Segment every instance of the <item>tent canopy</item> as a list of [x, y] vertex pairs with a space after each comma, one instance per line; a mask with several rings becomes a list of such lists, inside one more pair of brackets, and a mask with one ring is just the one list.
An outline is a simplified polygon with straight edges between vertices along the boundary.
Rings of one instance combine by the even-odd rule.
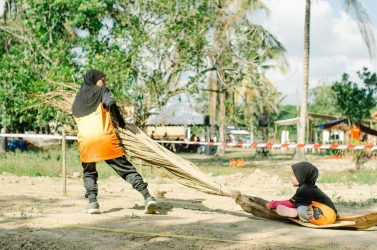
[[173, 97], [168, 103], [168, 104], [158, 109], [151, 110], [153, 114], [147, 119], [146, 124], [148, 126], [181, 126], [200, 125], [204, 125], [205, 116], [203, 114], [196, 112], [190, 104], [189, 100], [183, 96], [179, 96], [177, 97]]
[[250, 132], [246, 130], [232, 130], [228, 133], [230, 134], [239, 135], [250, 135]]
[[295, 117], [297, 118], [292, 118], [288, 119], [275, 121], [275, 124], [279, 126], [284, 126], [297, 125], [299, 122], [299, 117]]

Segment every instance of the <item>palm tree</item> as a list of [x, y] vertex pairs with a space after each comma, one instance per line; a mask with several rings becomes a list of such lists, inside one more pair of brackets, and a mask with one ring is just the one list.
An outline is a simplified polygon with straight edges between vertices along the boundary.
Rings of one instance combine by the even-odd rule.
[[[306, 142], [307, 120], [308, 88], [309, 90], [309, 69], [310, 47], [310, 20], [311, 4], [311, 0], [306, 0], [305, 16], [304, 31], [304, 63], [303, 72], [304, 70], [303, 92], [301, 100], [301, 105], [299, 126], [298, 141], [299, 144], [303, 144]], [[375, 42], [373, 32], [371, 27], [371, 23], [370, 18], [368, 14], [361, 1], [357, 0], [343, 0], [347, 11], [352, 13], [356, 18], [359, 30], [368, 49], [369, 55], [374, 58], [375, 52]], [[298, 150], [296, 156], [299, 160], [304, 158], [303, 150]]]
[[214, 36], [210, 57], [216, 69], [215, 74], [209, 81], [209, 87], [210, 91], [209, 98], [209, 109], [211, 124], [211, 137], [214, 130], [214, 122], [217, 110], [219, 133], [219, 141], [224, 141], [226, 122], [226, 102], [227, 96], [231, 96], [231, 91], [234, 91], [234, 85], [240, 85], [242, 80], [241, 74], [254, 78], [250, 80], [257, 81], [258, 76], [264, 74], [264, 72], [257, 72], [272, 66], [265, 63], [270, 60], [276, 62], [276, 65], [286, 68], [287, 64], [284, 55], [285, 50], [281, 43], [272, 35], [266, 31], [262, 26], [251, 24], [246, 16], [256, 10], [268, 11], [265, 5], [260, 0], [220, 0], [215, 3], [218, 13], [216, 21]]

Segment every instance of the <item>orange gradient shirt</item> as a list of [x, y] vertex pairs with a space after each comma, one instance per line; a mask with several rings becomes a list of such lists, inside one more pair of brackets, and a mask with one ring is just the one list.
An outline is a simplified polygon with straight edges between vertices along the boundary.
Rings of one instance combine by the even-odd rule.
[[112, 159], [120, 157], [124, 154], [123, 150], [115, 133], [115, 130], [112, 124], [109, 111], [106, 110], [100, 102], [96, 111], [86, 116], [78, 118], [74, 117], [75, 120], [78, 127], [78, 133], [77, 138], [81, 162], [89, 163], [90, 162], [95, 162]]

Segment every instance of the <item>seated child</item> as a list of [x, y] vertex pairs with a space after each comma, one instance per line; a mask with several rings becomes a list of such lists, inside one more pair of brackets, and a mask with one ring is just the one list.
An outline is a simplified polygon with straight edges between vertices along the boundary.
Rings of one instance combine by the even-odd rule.
[[302, 162], [292, 165], [293, 174], [291, 177], [291, 181], [294, 186], [299, 186], [295, 194], [290, 200], [274, 201], [273, 200], [266, 204], [269, 209], [276, 209], [277, 214], [282, 216], [294, 218], [297, 217], [302, 221], [318, 225], [323, 225], [332, 224], [336, 221], [337, 211], [331, 199], [316, 186], [315, 183], [318, 177], [318, 169], [310, 163], [306, 162]]

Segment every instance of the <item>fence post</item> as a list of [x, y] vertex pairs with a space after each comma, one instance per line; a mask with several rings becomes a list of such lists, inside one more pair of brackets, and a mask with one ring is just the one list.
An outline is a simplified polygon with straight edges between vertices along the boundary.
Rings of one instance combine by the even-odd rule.
[[66, 196], [66, 136], [65, 131], [63, 128], [62, 135], [62, 168], [63, 186], [63, 195]]
[[[7, 137], [1, 137], [0, 140], [0, 153], [5, 153], [7, 150]], [[7, 133], [6, 128], [3, 127], [1, 130], [1, 133], [5, 133], [3, 134]]]

